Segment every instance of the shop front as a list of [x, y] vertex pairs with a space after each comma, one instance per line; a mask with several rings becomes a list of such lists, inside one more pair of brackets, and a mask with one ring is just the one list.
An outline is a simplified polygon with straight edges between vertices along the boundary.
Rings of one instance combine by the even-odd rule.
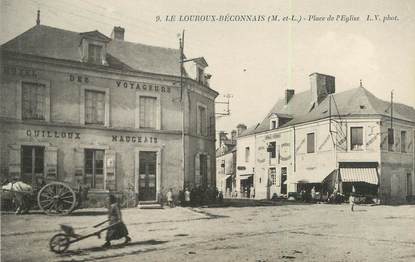
[[[110, 192], [129, 199], [131, 203], [144, 202], [155, 202], [159, 200], [159, 196], [163, 187], [181, 187], [176, 181], [180, 181], [180, 161], [175, 154], [180, 148], [180, 136], [176, 134], [126, 132], [122, 131], [111, 131], [99, 129], [52, 126], [27, 125], [12, 123], [5, 123], [2, 127], [3, 141], [1, 154], [8, 156], [6, 165], [9, 171], [9, 178], [16, 178], [37, 188], [43, 184], [53, 181], [60, 181], [68, 184], [75, 189], [81, 187], [89, 189], [88, 200], [88, 206], [101, 206]], [[169, 178], [163, 179], [163, 170], [170, 170]], [[174, 160], [167, 163], [168, 158]]]

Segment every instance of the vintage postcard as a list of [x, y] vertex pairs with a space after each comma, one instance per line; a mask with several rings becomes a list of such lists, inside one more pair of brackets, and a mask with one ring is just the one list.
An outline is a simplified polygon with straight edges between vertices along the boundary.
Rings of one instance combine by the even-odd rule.
[[133, 0], [0, 0], [0, 97], [1, 261], [381, 261], [415, 261], [415, 255], [415, 28], [415, 2], [410, 0], [331, 1], [327, 0], [248, 1], [164, 0], [143, 1]]

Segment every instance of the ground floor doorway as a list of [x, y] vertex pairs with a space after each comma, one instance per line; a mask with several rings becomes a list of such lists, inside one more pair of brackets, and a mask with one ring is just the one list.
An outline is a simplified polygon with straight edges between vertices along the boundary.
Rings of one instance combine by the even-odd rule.
[[149, 151], [140, 151], [139, 154], [139, 179], [138, 183], [139, 187], [139, 201], [157, 201], [157, 186], [156, 180], [157, 152]]

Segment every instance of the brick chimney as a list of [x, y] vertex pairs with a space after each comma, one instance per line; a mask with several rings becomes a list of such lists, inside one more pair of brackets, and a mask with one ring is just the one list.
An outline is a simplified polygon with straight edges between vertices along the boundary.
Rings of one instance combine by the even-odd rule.
[[124, 28], [119, 26], [115, 26], [113, 29], [113, 30], [111, 34], [111, 38], [115, 40], [122, 40], [122, 41], [124, 40], [124, 36], [125, 30]]
[[293, 89], [286, 89], [285, 92], [285, 104], [288, 104], [291, 99], [294, 95], [295, 94], [295, 90]]
[[317, 105], [321, 103], [329, 94], [331, 94], [335, 93], [335, 78], [334, 76], [326, 75], [318, 73], [313, 73], [309, 75], [310, 79], [311, 91], [312, 102], [317, 104], [315, 105]]
[[234, 141], [236, 140], [237, 135], [237, 131], [236, 130], [232, 130], [231, 133], [231, 140]]
[[241, 123], [242, 124], [238, 124], [237, 127], [237, 131], [238, 129], [237, 134], [239, 137], [242, 133], [243, 132], [247, 129], [247, 126], [246, 125]]

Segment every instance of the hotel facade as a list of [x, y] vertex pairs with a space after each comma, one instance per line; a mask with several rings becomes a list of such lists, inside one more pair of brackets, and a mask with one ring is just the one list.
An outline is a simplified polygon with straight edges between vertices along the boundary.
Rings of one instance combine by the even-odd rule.
[[[321, 194], [327, 194], [337, 190], [348, 195], [353, 189], [357, 193], [374, 196], [382, 203], [403, 203], [413, 198], [415, 156], [414, 151], [415, 129], [415, 108], [401, 104], [382, 101], [362, 86], [339, 93], [335, 93], [335, 77], [313, 72], [310, 76], [310, 89], [297, 94], [291, 89], [286, 90], [285, 97], [279, 100], [260, 123], [246, 130], [237, 140], [237, 165], [236, 188], [242, 188], [241, 184], [248, 176], [253, 179], [256, 194], [255, 198], [263, 199], [275, 196], [285, 196], [305, 190], [309, 192], [313, 187]], [[250, 152], [250, 157], [246, 157], [246, 152]]]
[[193, 59], [181, 73], [180, 60], [180, 50], [151, 46], [124, 41], [124, 28], [115, 27], [110, 38], [97, 31], [79, 33], [37, 24], [37, 25], [1, 46], [0, 126], [0, 170], [2, 180], [16, 177], [36, 187], [41, 178], [50, 181], [62, 181], [75, 188], [81, 186], [89, 188], [89, 206], [99, 206], [110, 192], [124, 196], [135, 202], [156, 202], [170, 187], [176, 193], [185, 186], [202, 186], [215, 185], [215, 122], [214, 101], [218, 93], [209, 87], [209, 76], [204, 71], [208, 64], [203, 58]]

